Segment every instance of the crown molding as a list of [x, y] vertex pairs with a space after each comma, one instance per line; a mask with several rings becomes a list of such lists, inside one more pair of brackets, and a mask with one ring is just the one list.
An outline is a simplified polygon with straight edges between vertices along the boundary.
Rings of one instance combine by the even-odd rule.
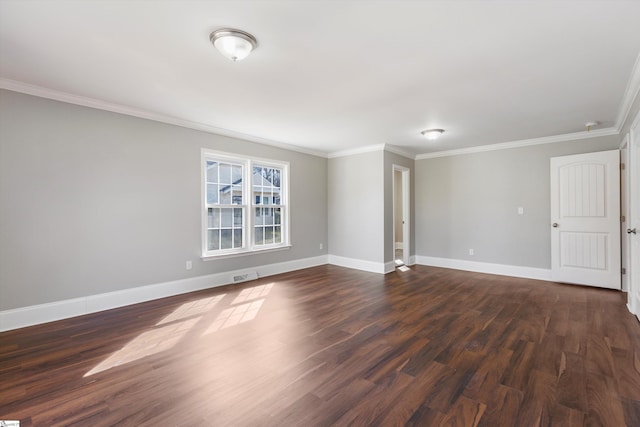
[[619, 131], [615, 128], [604, 128], [587, 132], [585, 131], [553, 136], [537, 138], [501, 143], [450, 150], [417, 155], [414, 159], [418, 160], [459, 155], [493, 151], [530, 146], [584, 139], [614, 135], [618, 135]]
[[344, 157], [353, 155], [366, 153], [378, 151], [384, 151], [385, 148], [385, 144], [378, 144], [376, 145], [372, 145], [345, 150], [338, 151], [329, 153], [327, 156], [329, 159], [333, 158]]
[[620, 133], [622, 130], [624, 125], [627, 120], [634, 102], [640, 92], [640, 53], [637, 58], [626, 86], [622, 101], [621, 101], [615, 127]]
[[205, 132], [213, 134], [235, 138], [305, 154], [326, 158], [335, 158], [377, 151], [388, 151], [411, 159], [418, 160], [500, 150], [567, 141], [620, 134], [634, 103], [640, 92], [640, 55], [638, 55], [624, 93], [614, 127], [599, 129], [588, 132], [585, 131], [567, 134], [479, 146], [414, 155], [390, 144], [379, 144], [327, 153], [322, 151], [304, 148], [291, 144], [276, 141], [227, 129], [220, 128], [202, 123], [194, 122], [153, 112], [59, 91], [0, 77], [0, 89], [4, 89], [77, 105], [103, 110]]
[[415, 160], [415, 155], [404, 150], [396, 146], [388, 144], [377, 144], [358, 148], [338, 151], [329, 153], [327, 157], [331, 159], [332, 158], [344, 157], [354, 155], [378, 151], [385, 151], [389, 152], [411, 159]]
[[384, 150], [410, 159], [415, 160], [416, 155], [402, 149], [394, 145], [386, 144], [384, 146]]
[[212, 134], [235, 138], [296, 152], [326, 158], [328, 153], [317, 150], [308, 149], [293, 145], [235, 131], [165, 115], [146, 110], [136, 108], [92, 98], [55, 90], [10, 79], [0, 78], [0, 89], [4, 89], [25, 94], [72, 104], [121, 114], [201, 131]]

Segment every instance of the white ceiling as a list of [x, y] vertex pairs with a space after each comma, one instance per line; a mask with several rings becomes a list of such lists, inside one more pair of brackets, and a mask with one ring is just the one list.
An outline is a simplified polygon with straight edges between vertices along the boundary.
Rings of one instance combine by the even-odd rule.
[[[150, 113], [258, 141], [289, 144], [324, 154], [386, 143], [413, 154], [548, 137], [585, 131], [584, 122], [598, 120], [600, 129], [616, 130], [626, 90], [640, 51], [640, 1], [160, 1], [49, 1], [1, 0], [0, 5], [0, 76], [5, 87], [20, 83]], [[231, 26], [255, 34], [260, 46], [243, 62], [233, 63], [218, 53], [208, 41], [211, 30]], [[424, 140], [419, 131], [434, 127], [445, 128], [445, 135], [435, 143]]]

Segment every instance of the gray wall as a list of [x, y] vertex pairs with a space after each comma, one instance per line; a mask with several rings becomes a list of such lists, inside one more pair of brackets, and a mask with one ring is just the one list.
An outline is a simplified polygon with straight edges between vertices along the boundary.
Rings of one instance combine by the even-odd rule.
[[415, 254], [415, 240], [414, 236], [415, 224], [415, 217], [414, 212], [416, 187], [414, 180], [414, 170], [415, 164], [414, 160], [384, 150], [384, 185], [383, 189], [384, 193], [384, 263], [391, 262], [395, 259], [394, 251], [393, 232], [393, 164], [398, 165], [410, 169], [410, 224], [409, 231], [410, 245], [409, 250], [411, 255]]
[[[463, 155], [420, 160], [416, 161], [416, 185], [415, 189], [416, 205], [416, 255], [550, 269], [550, 179], [549, 158], [558, 156], [608, 150], [619, 148], [620, 137], [614, 136]], [[524, 216], [517, 215], [518, 206], [524, 207]], [[475, 249], [475, 256], [469, 256], [469, 248]]]
[[354, 155], [329, 159], [328, 172], [328, 199], [329, 245], [330, 253], [337, 256], [380, 263], [384, 261], [385, 215], [383, 190], [385, 175], [383, 171], [383, 150]]
[[[186, 278], [327, 254], [327, 159], [151, 121], [1, 90], [0, 99], [0, 310], [4, 310]], [[293, 247], [288, 250], [201, 262], [200, 148], [206, 148], [290, 162], [291, 238]], [[193, 270], [185, 271], [185, 260], [193, 260]]]

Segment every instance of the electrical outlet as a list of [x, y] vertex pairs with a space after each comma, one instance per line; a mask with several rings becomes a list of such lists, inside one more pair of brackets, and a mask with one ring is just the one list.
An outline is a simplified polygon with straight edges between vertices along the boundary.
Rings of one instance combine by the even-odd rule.
[[469, 249], [469, 255], [473, 256], [475, 253], [474, 249]]
[[323, 248], [323, 243], [320, 243], [319, 245], [319, 249], [322, 250]]
[[523, 215], [524, 213], [524, 208], [522, 207], [518, 207], [517, 210], [518, 215]]
[[193, 261], [189, 260], [187, 261], [186, 262], [186, 270], [191, 270], [192, 268], [192, 262]]

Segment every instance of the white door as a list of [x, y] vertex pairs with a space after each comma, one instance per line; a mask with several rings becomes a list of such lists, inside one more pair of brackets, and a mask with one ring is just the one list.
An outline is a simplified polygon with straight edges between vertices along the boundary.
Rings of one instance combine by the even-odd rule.
[[551, 158], [551, 237], [552, 277], [554, 281], [602, 287], [620, 290], [620, 173], [619, 150], [609, 151]]
[[631, 128], [628, 158], [630, 178], [628, 184], [628, 190], [630, 195], [629, 206], [629, 218], [627, 218], [628, 228], [626, 238], [628, 239], [627, 246], [629, 253], [629, 269], [627, 272], [629, 275], [629, 284], [628, 303], [630, 311], [640, 318], [640, 114], [638, 114]]

